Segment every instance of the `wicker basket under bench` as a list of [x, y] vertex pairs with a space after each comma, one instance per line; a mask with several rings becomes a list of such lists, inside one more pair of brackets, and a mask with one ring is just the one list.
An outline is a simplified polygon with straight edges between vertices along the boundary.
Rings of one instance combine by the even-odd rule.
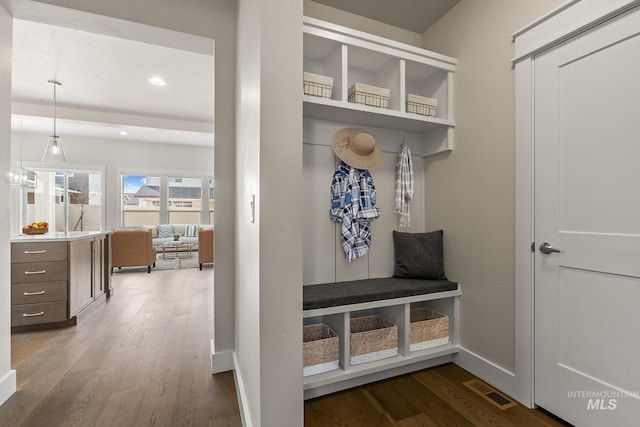
[[[457, 322], [460, 287], [457, 283], [445, 280], [422, 280], [386, 278], [303, 286], [303, 316], [306, 324], [324, 324], [338, 336], [321, 339], [332, 339], [338, 343], [338, 369], [304, 375], [305, 400], [311, 398], [409, 372], [453, 361], [453, 356], [458, 352], [457, 339]], [[421, 347], [411, 347], [410, 333], [412, 328], [426, 333], [426, 338], [418, 334]], [[447, 323], [447, 343], [443, 342], [443, 318]], [[433, 323], [437, 324], [437, 332], [428, 332]], [[310, 365], [305, 354], [305, 367]], [[415, 322], [418, 312], [423, 316]], [[337, 361], [333, 358], [333, 368]], [[411, 323], [411, 311], [414, 318]]]

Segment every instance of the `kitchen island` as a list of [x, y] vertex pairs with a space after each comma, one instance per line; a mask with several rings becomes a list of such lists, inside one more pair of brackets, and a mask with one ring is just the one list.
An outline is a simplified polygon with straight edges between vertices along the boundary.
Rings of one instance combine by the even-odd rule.
[[103, 303], [112, 292], [110, 285], [110, 232], [86, 231], [88, 232], [52, 232], [35, 235], [19, 235], [11, 237], [11, 324], [13, 332], [64, 326], [75, 325], [79, 317], [89, 312], [99, 304]]

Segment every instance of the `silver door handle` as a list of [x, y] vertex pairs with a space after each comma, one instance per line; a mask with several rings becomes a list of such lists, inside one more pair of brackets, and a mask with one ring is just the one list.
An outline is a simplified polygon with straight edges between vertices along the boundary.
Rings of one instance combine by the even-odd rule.
[[24, 251], [25, 254], [42, 254], [46, 253], [46, 250], [36, 250], [32, 251]]
[[552, 253], [559, 253], [563, 252], [560, 249], [554, 248], [552, 244], [549, 242], [543, 242], [539, 247], [540, 252], [546, 255], [548, 255]]
[[40, 291], [34, 292], [24, 292], [23, 295], [26, 296], [33, 296], [42, 295], [46, 294], [46, 291], [44, 290]]

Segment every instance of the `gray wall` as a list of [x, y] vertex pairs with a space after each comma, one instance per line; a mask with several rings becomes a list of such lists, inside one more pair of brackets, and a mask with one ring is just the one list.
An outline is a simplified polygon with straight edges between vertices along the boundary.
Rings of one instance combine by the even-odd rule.
[[304, 15], [326, 21], [368, 33], [420, 47], [421, 45], [421, 36], [420, 34], [357, 15], [308, 0], [304, 0]]
[[455, 147], [453, 152], [425, 159], [426, 193], [426, 230], [444, 228], [445, 268], [448, 277], [462, 283], [460, 343], [468, 350], [511, 372], [515, 369], [515, 159], [515, 76], [510, 62], [514, 54], [511, 34], [563, 3], [563, 0], [516, 1], [492, 0], [478, 1], [464, 0], [423, 34], [423, 48], [458, 58], [455, 80]]

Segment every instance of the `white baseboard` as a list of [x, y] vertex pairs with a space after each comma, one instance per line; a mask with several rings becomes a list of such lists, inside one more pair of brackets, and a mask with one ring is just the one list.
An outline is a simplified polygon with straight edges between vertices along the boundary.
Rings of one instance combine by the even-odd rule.
[[1, 405], [13, 395], [16, 391], [16, 370], [11, 370], [5, 374], [0, 380], [0, 405]]
[[516, 391], [516, 375], [494, 363], [460, 346], [459, 351], [454, 358], [454, 363], [476, 376], [497, 389], [515, 399]]
[[234, 370], [234, 365], [233, 352], [230, 350], [215, 353], [214, 350], [213, 340], [211, 340], [211, 370], [213, 374]]
[[243, 427], [253, 427], [253, 423], [250, 416], [250, 412], [246, 405], [247, 399], [246, 390], [244, 386], [244, 382], [242, 378], [242, 374], [238, 368], [237, 370], [238, 363], [237, 358], [235, 352], [233, 352], [233, 363], [236, 368], [233, 370], [234, 376], [241, 419]]

